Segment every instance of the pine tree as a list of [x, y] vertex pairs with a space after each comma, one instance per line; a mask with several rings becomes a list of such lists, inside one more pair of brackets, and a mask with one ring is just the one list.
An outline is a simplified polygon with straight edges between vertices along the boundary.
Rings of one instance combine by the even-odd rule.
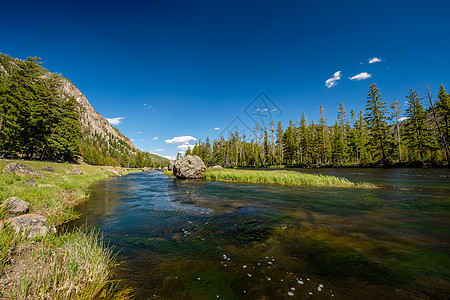
[[395, 99], [391, 105], [392, 112], [391, 117], [395, 122], [395, 128], [397, 143], [398, 155], [398, 159], [400, 163], [402, 161], [401, 150], [401, 141], [400, 128], [400, 124], [399, 120], [401, 115], [401, 106], [399, 102]]
[[406, 123], [405, 130], [405, 139], [408, 146], [413, 152], [418, 152], [422, 164], [425, 164], [426, 157], [425, 156], [427, 150], [435, 148], [436, 144], [434, 139], [430, 134], [427, 122], [427, 116], [422, 104], [421, 103], [422, 98], [420, 98], [417, 92], [411, 89], [408, 96], [405, 97], [408, 99], [408, 107], [406, 111], [406, 115], [408, 119]]
[[386, 120], [386, 102], [383, 102], [381, 95], [378, 89], [375, 84], [371, 84], [369, 92], [367, 95], [368, 100], [367, 101], [365, 119], [369, 132], [369, 143], [368, 145], [375, 155], [380, 157], [382, 162], [384, 163], [388, 161], [388, 157], [387, 155], [389, 146], [388, 133], [388, 128]]

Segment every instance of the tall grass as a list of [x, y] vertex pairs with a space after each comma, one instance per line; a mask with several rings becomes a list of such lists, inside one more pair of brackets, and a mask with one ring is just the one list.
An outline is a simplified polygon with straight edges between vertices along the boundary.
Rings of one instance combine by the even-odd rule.
[[345, 178], [325, 175], [317, 175], [291, 171], [267, 171], [245, 170], [225, 169], [213, 170], [201, 174], [203, 179], [214, 181], [237, 182], [246, 183], [269, 184], [273, 184], [293, 186], [331, 187], [362, 188], [375, 188], [374, 184], [366, 183], [358, 183], [352, 182]]
[[25, 267], [16, 266], [10, 280], [6, 285], [3, 297], [14, 299], [92, 299], [110, 283], [111, 270], [115, 263], [115, 257], [110, 249], [104, 246], [100, 235], [94, 231], [85, 232], [81, 230], [77, 230], [70, 232], [66, 232], [58, 236], [49, 235], [37, 242], [20, 256], [18, 258]]
[[[116, 284], [110, 281], [114, 258], [111, 250], [104, 246], [98, 233], [92, 231], [88, 232], [77, 230], [70, 232], [65, 232], [57, 236], [49, 235], [44, 238], [32, 240], [28, 240], [17, 234], [9, 226], [0, 224], [0, 299], [92, 299], [101, 291], [102, 299], [114, 297], [125, 299], [129, 296], [129, 290], [116, 291]], [[51, 223], [58, 225], [77, 217], [73, 207], [86, 198], [89, 185], [94, 182], [114, 175], [105, 171], [111, 167], [104, 167], [41, 162], [0, 160], [0, 204], [9, 197], [15, 196], [30, 203], [30, 212], [46, 216]], [[43, 174], [43, 176], [24, 176], [2, 173], [3, 168], [10, 162], [16, 162], [26, 165]], [[4, 208], [0, 207], [0, 222], [5, 223], [8, 216]], [[36, 181], [36, 186], [26, 185], [22, 182], [33, 177]], [[69, 173], [75, 168], [82, 170], [84, 174], [78, 175]], [[47, 166], [53, 167], [55, 172], [40, 171]], [[129, 172], [119, 172], [124, 174]]]
[[[84, 165], [78, 165], [30, 161], [14, 161], [0, 160], [0, 203], [9, 197], [18, 197], [30, 203], [30, 212], [37, 212], [47, 217], [49, 221], [57, 225], [61, 224], [77, 217], [73, 207], [85, 199], [88, 187], [92, 182], [107, 178], [114, 175], [104, 170], [111, 167], [104, 167]], [[2, 173], [3, 168], [10, 162], [16, 162], [26, 165], [43, 174], [43, 177], [35, 176], [23, 176], [12, 174]], [[36, 186], [26, 185], [22, 183], [29, 178], [34, 178], [36, 181]], [[82, 170], [84, 174], [78, 175], [69, 173], [75, 168]], [[48, 166], [54, 167], [55, 172], [51, 172], [41, 171], [41, 169]], [[40, 186], [45, 184], [55, 186]]]

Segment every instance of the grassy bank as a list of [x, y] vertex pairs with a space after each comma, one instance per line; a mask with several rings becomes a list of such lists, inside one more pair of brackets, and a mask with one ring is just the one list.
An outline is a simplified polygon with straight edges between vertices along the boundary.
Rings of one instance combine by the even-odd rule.
[[[279, 170], [273, 171], [242, 170], [238, 169], [208, 169], [207, 172], [202, 173], [202, 179], [213, 181], [236, 182], [243, 183], [272, 184], [292, 186], [328, 187], [362, 188], [376, 188], [375, 184], [354, 182], [353, 182], [345, 178], [325, 175], [321, 175], [307, 174], [299, 172]], [[169, 176], [173, 176], [173, 171], [163, 172]]]
[[[26, 239], [17, 234], [6, 225], [0, 231], [0, 299], [92, 299], [101, 292], [104, 298], [112, 297], [111, 290], [113, 290], [110, 280], [114, 259], [110, 249], [105, 247], [101, 237], [96, 232], [84, 230], [60, 233], [56, 236], [50, 234], [44, 238]], [[29, 175], [23, 176], [12, 174], [0, 173], [0, 203], [9, 197], [15, 196], [30, 203], [29, 212], [44, 215], [52, 224], [59, 225], [78, 217], [73, 207], [87, 197], [87, 188], [92, 183], [115, 175], [108, 171], [112, 167], [103, 167], [42, 162], [14, 161], [26, 165], [41, 173], [42, 177]], [[36, 181], [35, 186], [24, 184], [24, 181], [33, 177]], [[0, 213], [0, 220], [6, 221], [7, 215], [3, 209]], [[10, 161], [0, 161], [0, 171], [4, 168]], [[82, 174], [77, 175], [70, 172], [76, 169], [81, 170]], [[53, 172], [41, 170], [47, 167], [53, 167]], [[130, 173], [124, 171], [119, 173], [123, 174]]]

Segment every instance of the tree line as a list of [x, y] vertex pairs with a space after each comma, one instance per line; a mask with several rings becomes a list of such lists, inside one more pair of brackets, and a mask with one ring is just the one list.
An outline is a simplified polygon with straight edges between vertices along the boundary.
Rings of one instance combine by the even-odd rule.
[[120, 165], [126, 167], [158, 167], [167, 164], [167, 159], [131, 148], [125, 141], [116, 139], [112, 135], [105, 138], [97, 134], [91, 134], [84, 128], [80, 118], [80, 104], [72, 97], [64, 96], [61, 88], [62, 84], [60, 75], [51, 73], [42, 67], [38, 57], [30, 57], [26, 60], [15, 59], [0, 53], [0, 158], [19, 158], [69, 162], [74, 162], [80, 159], [89, 164], [96, 165]]
[[222, 136], [211, 143], [209, 139], [197, 142], [192, 149], [187, 149], [186, 154], [198, 155], [209, 165], [220, 165], [230, 167], [263, 167], [280, 165], [301, 166], [305, 167], [316, 166], [375, 165], [405, 165], [448, 164], [450, 159], [449, 150], [450, 97], [442, 84], [436, 101], [432, 97], [428, 83], [426, 95], [422, 96], [411, 89], [406, 97], [407, 105], [404, 118], [402, 118], [402, 107], [399, 101], [395, 100], [389, 105], [383, 101], [380, 91], [375, 84], [371, 84], [367, 96], [365, 111], [356, 112], [351, 109], [349, 115], [344, 105], [340, 102], [337, 118], [331, 126], [327, 124], [324, 107], [320, 106], [320, 119], [317, 124], [313, 121], [308, 122], [304, 112], [297, 122], [289, 121], [288, 127], [284, 129], [281, 120], [277, 125], [272, 121], [268, 126], [262, 127], [256, 124], [251, 136], [234, 132], [226, 139]]

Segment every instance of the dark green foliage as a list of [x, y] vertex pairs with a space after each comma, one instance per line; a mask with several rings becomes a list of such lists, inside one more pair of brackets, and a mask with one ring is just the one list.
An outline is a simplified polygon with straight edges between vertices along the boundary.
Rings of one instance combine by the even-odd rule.
[[[396, 100], [392, 106], [391, 119], [393, 124], [388, 124], [386, 103], [382, 101], [378, 88], [373, 83], [368, 94], [366, 113], [351, 111], [349, 120], [343, 103], [339, 103], [339, 110], [337, 119], [332, 127], [327, 126], [324, 109], [320, 107], [321, 116], [318, 125], [312, 121], [309, 125], [305, 113], [296, 125], [292, 120], [284, 131], [281, 121], [275, 130], [275, 122], [270, 122], [270, 129], [256, 126], [250, 140], [244, 135], [241, 137], [236, 133], [231, 134], [228, 141], [222, 136], [211, 145], [208, 138], [206, 143], [199, 141], [189, 154], [199, 155], [207, 165], [219, 165], [231, 167], [263, 167], [281, 165], [288, 165], [308, 167], [315, 166], [340, 166], [348, 164], [380, 164], [385, 165], [390, 162], [413, 163], [417, 161], [427, 162], [444, 163], [445, 154], [437, 146], [436, 137], [438, 132], [429, 126], [430, 116], [421, 104], [416, 93], [411, 96], [412, 105], [407, 112], [408, 119], [402, 121], [400, 106]], [[449, 102], [447, 95], [441, 86], [438, 105], [440, 113], [439, 119], [444, 124]]]
[[[137, 150], [126, 142], [126, 138], [118, 139], [111, 134], [105, 138], [97, 134], [91, 135], [85, 126], [83, 133], [80, 121], [80, 113], [83, 108], [74, 98], [63, 95], [61, 88], [63, 78], [59, 75], [50, 73], [41, 66], [38, 57], [29, 58], [25, 61], [12, 58], [6, 55], [0, 54], [0, 157], [20, 158], [61, 161], [75, 161], [81, 157], [85, 162], [95, 165], [120, 165], [126, 167], [158, 167], [167, 165], [168, 160], [159, 156]], [[123, 136], [115, 127], [119, 136]]]
[[49, 74], [38, 64], [39, 58], [29, 58], [25, 61], [13, 59], [0, 53], [0, 62], [3, 67], [4, 71], [0, 70], [1, 75], [0, 90], [0, 157], [22, 157], [30, 159], [37, 158], [49, 160], [74, 161], [78, 156], [81, 133], [81, 127], [79, 119], [78, 105], [75, 99], [63, 100], [56, 89], [58, 78]]
[[428, 123], [426, 112], [421, 102], [422, 98], [420, 98], [417, 92], [411, 89], [407, 97], [409, 106], [406, 110], [406, 115], [409, 120], [406, 124], [404, 137], [407, 145], [411, 150], [411, 155], [418, 155], [423, 164], [426, 160], [425, 156], [428, 151], [437, 148], [437, 143], [435, 138], [431, 134]]
[[368, 100], [367, 101], [365, 119], [369, 132], [369, 141], [368, 145], [375, 157], [383, 162], [387, 162], [388, 160], [387, 152], [389, 151], [388, 128], [386, 117], [387, 110], [386, 109], [386, 102], [383, 102], [380, 94], [378, 89], [375, 84], [371, 84], [369, 92], [367, 95]]

